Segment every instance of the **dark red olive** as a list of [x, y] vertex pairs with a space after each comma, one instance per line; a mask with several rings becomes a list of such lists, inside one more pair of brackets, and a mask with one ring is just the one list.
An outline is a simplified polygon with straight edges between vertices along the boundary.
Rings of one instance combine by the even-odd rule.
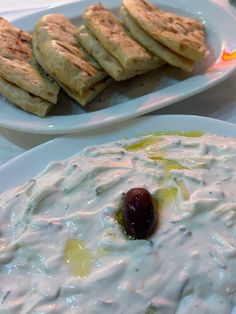
[[129, 190], [125, 196], [123, 205], [122, 210], [122, 217], [124, 229], [127, 234], [132, 237], [136, 239], [145, 239], [151, 236], [155, 229], [157, 225], [157, 215], [151, 194], [150, 195], [149, 191], [143, 188], [134, 188]]

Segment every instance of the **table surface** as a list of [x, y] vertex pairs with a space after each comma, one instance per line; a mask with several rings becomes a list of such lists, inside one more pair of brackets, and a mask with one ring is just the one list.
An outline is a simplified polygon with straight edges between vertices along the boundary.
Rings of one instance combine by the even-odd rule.
[[[212, 88], [206, 91], [180, 102], [176, 103], [175, 106], [171, 106], [164, 108], [152, 113], [153, 114], [188, 114], [206, 116], [234, 123], [236, 123], [236, 72], [234, 72], [232, 76], [223, 82]], [[29, 134], [6, 129], [7, 128], [0, 127], [0, 165], [1, 165], [25, 151], [48, 140], [52, 139], [56, 136], [33, 134]], [[21, 0], [0, 0], [0, 15], [10, 20], [44, 9], [50, 6], [54, 6], [65, 3], [73, 2], [73, 0], [39, 0], [35, 1]], [[223, 9], [228, 10], [236, 16], [236, 5], [235, 7], [230, 4], [228, 0], [211, 0], [218, 3]]]

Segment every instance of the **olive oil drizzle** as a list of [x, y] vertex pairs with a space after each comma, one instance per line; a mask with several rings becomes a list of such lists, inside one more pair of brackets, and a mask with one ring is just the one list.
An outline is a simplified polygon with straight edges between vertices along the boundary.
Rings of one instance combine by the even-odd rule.
[[172, 135], [179, 136], [192, 137], [196, 138], [194, 137], [200, 137], [204, 135], [204, 132], [200, 131], [178, 131], [180, 132], [172, 131], [159, 131], [157, 132], [153, 132], [146, 134], [148, 135], [159, 136]]
[[68, 267], [70, 273], [74, 276], [85, 278], [90, 274], [94, 260], [94, 257], [92, 253], [86, 246], [84, 242], [85, 241], [79, 240], [81, 239], [71, 238], [73, 239], [68, 239], [65, 245], [64, 254], [64, 261]]
[[189, 168], [182, 165], [178, 162], [174, 160], [165, 158], [164, 157], [156, 156], [152, 156], [149, 158], [162, 164], [167, 171], [176, 170], [178, 170], [189, 169]]
[[129, 151], [134, 151], [138, 150], [143, 149], [150, 146], [152, 144], [154, 144], [158, 142], [158, 138], [156, 137], [147, 137], [149, 138], [145, 138], [125, 147], [126, 150]]
[[178, 193], [178, 189], [176, 187], [172, 186], [171, 187], [167, 187], [159, 189], [155, 194], [154, 197], [157, 204], [158, 209], [161, 209], [169, 205], [173, 202], [174, 202], [176, 198]]
[[[179, 192], [181, 193], [184, 200], [186, 201], [190, 199], [190, 194], [186, 186], [183, 181], [179, 179], [175, 181], [178, 187], [172, 186], [166, 186], [169, 181], [172, 177], [171, 172], [173, 170], [186, 170], [191, 169], [179, 163], [178, 161], [170, 159], [164, 157], [164, 151], [157, 147], [152, 147], [160, 141], [160, 136], [173, 135], [177, 136], [194, 137], [200, 137], [204, 135], [204, 132], [198, 131], [184, 131], [178, 132], [167, 131], [163, 132], [154, 132], [146, 134], [152, 137], [145, 138], [139, 141], [125, 147], [126, 150], [131, 151], [137, 151], [144, 152], [148, 158], [152, 160], [157, 162], [163, 166], [164, 170], [164, 178], [162, 182], [163, 187], [162, 187], [155, 193], [154, 197], [159, 209], [165, 207], [174, 202], [177, 197]], [[122, 225], [122, 213], [120, 208], [117, 213], [116, 219], [118, 223]]]

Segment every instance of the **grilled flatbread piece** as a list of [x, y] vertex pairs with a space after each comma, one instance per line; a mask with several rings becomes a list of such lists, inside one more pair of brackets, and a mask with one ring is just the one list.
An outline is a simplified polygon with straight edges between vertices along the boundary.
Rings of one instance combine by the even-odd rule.
[[194, 61], [186, 58], [176, 53], [156, 40], [150, 36], [139, 26], [129, 14], [123, 5], [120, 10], [124, 24], [133, 38], [153, 54], [159, 57], [164, 60], [168, 63], [183, 70], [190, 73], [193, 69]]
[[[101, 81], [84, 90], [82, 91], [84, 92], [75, 92], [77, 91], [71, 89], [66, 85], [59, 81], [58, 82], [63, 89], [69, 96], [77, 101], [80, 105], [84, 106], [92, 100], [108, 86], [113, 80], [109, 77], [107, 76]], [[33, 49], [34, 54], [38, 61], [41, 66], [47, 71], [49, 71], [47, 67], [44, 63], [41, 56], [40, 51], [37, 46], [37, 44], [33, 44]], [[33, 38], [33, 43], [34, 43], [35, 38]]]
[[114, 16], [112, 12], [106, 9], [100, 4], [96, 4], [88, 7], [84, 12], [83, 17], [85, 25], [98, 40], [103, 47], [111, 54], [113, 55], [122, 66], [122, 67], [128, 71], [147, 71], [159, 66], [160, 59], [154, 56], [153, 56], [148, 52], [128, 35], [124, 27], [120, 21]]
[[2, 18], [0, 18], [0, 76], [6, 80], [18, 86], [24, 90], [32, 94], [40, 97], [55, 104], [57, 102], [57, 98], [59, 91], [59, 85], [51, 78], [46, 73], [38, 64], [32, 55], [32, 51], [31, 34], [23, 31], [11, 25], [9, 22]]
[[83, 91], [100, 81], [104, 79], [107, 75], [101, 68], [94, 59], [78, 46], [75, 34], [78, 28], [70, 22], [63, 14], [49, 14], [39, 19], [35, 26], [33, 34], [33, 42], [34, 50], [38, 49], [42, 60], [48, 71], [56, 80], [67, 86], [67, 88], [81, 94], [82, 95]]
[[100, 43], [96, 38], [88, 29], [88, 28], [83, 25], [79, 28], [77, 33], [76, 35], [78, 39], [79, 42], [88, 53], [93, 56], [103, 69], [111, 76], [116, 80], [123, 80], [127, 79], [131, 77], [130, 75], [113, 56], [113, 55], [108, 52]]
[[198, 20], [186, 17], [179, 16], [173, 13], [162, 11], [155, 6], [144, 0], [123, 0], [123, 5], [128, 12], [138, 25], [146, 31], [150, 36], [177, 53], [187, 58], [195, 61], [203, 59], [206, 53], [205, 36], [203, 25]]
[[[79, 42], [82, 46], [89, 54], [93, 56], [103, 69], [113, 78], [118, 81], [125, 80], [137, 75], [141, 74], [147, 71], [144, 70], [138, 71], [135, 70], [131, 71], [126, 71], [113, 55], [108, 52], [100, 43], [96, 38], [88, 29], [88, 28], [83, 25], [78, 29], [76, 36]], [[159, 66], [163, 65], [164, 63], [161, 59], [159, 62]]]
[[81, 94], [80, 93], [76, 93], [74, 90], [71, 90], [66, 86], [62, 84], [61, 85], [63, 89], [69, 96], [77, 101], [80, 105], [84, 106], [88, 103], [90, 102], [98, 95], [109, 85], [113, 82], [113, 79], [110, 77], [106, 77], [101, 81], [95, 84], [86, 90]]
[[17, 106], [22, 109], [26, 111], [42, 117], [46, 116], [53, 106], [53, 104], [44, 100], [41, 98], [33, 95], [13, 84], [0, 77], [0, 93], [9, 100]]

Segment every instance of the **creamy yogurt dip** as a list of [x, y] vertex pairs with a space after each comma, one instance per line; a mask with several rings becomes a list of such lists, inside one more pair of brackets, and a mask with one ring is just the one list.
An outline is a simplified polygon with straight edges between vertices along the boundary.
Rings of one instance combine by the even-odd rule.
[[[175, 134], [155, 134], [96, 147], [89, 147], [78, 154], [64, 161], [51, 163], [43, 172], [25, 184], [4, 193], [0, 197], [0, 314], [111, 313], [147, 313], [175, 313], [179, 314], [196, 313], [218, 314], [236, 313], [236, 151], [236, 139], [192, 132]], [[153, 235], [148, 240], [134, 240], [127, 237], [118, 221], [123, 197], [128, 190], [135, 187], [144, 187], [152, 194], [158, 211], [159, 223]]]

